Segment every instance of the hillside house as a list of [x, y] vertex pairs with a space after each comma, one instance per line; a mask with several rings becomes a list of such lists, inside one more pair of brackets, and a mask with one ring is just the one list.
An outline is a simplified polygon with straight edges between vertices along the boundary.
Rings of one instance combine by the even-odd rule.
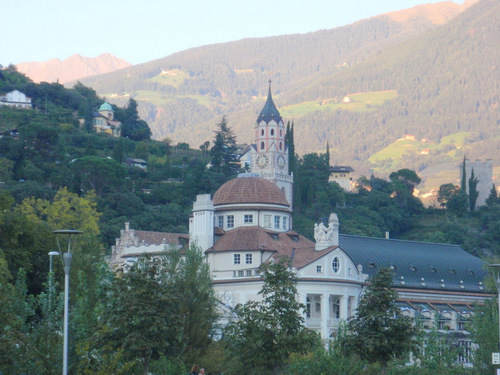
[[10, 92], [5, 94], [0, 94], [0, 106], [4, 106], [16, 108], [27, 109], [32, 109], [32, 99], [28, 97], [23, 93], [17, 90], [14, 90]]

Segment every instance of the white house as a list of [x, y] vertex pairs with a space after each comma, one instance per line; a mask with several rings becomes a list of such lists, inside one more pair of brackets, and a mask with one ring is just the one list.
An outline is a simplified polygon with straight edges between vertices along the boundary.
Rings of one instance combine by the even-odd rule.
[[28, 109], [32, 109], [32, 103], [31, 98], [28, 97], [23, 93], [17, 90], [14, 90], [10, 92], [5, 94], [0, 94], [0, 106], [5, 106], [17, 108]]

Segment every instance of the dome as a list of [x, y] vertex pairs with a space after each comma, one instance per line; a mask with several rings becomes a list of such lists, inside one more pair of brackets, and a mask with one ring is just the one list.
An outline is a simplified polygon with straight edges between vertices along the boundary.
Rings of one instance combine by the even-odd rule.
[[213, 200], [214, 205], [253, 203], [275, 204], [279, 205], [290, 206], [283, 192], [272, 182], [259, 177], [240, 177], [229, 181], [220, 187], [214, 195]]
[[105, 102], [100, 106], [99, 111], [113, 111], [112, 106], [107, 102]]

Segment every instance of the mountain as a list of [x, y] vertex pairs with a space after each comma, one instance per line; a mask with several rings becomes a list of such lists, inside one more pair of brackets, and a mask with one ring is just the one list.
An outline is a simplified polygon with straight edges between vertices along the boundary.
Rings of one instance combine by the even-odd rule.
[[[150, 125], [156, 139], [170, 138], [176, 142], [187, 142], [193, 147], [213, 138], [214, 125], [225, 115], [241, 143], [253, 141], [253, 125], [267, 95], [267, 80], [272, 79], [273, 97], [284, 118], [295, 123], [296, 149], [300, 154], [324, 150], [327, 140], [332, 148], [331, 159], [335, 164], [351, 164], [360, 175], [375, 172], [382, 176], [398, 168], [411, 168], [424, 175], [425, 169], [442, 163], [448, 167], [461, 160], [465, 152], [468, 158], [493, 158], [497, 166], [500, 160], [497, 129], [499, 94], [497, 64], [499, 60], [497, 45], [499, 2], [495, 0], [480, 0], [459, 5], [449, 2], [424, 5], [359, 21], [351, 25], [317, 32], [256, 39], [251, 39], [190, 49], [167, 57], [82, 81], [121, 106], [132, 96], [138, 101], [140, 114]], [[382, 152], [408, 135], [422, 144], [414, 150], [400, 147], [398, 153]], [[463, 145], [440, 141], [445, 137], [460, 134]]]
[[76, 54], [62, 61], [58, 59], [53, 59], [43, 62], [29, 62], [21, 63], [16, 65], [18, 71], [23, 73], [35, 82], [58, 82], [62, 84], [88, 77], [102, 74], [114, 71], [131, 66], [131, 64], [108, 53], [104, 53], [95, 58], [89, 58]]

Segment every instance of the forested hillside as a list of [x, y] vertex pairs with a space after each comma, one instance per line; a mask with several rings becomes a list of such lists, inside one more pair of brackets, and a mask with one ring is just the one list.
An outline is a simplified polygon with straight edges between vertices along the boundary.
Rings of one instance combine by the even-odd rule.
[[[296, 123], [297, 152], [301, 154], [324, 149], [327, 139], [332, 147], [332, 163], [352, 165], [360, 177], [373, 171], [386, 175], [394, 168], [405, 166], [425, 173], [425, 168], [439, 164], [448, 169], [461, 159], [465, 151], [468, 158], [495, 158], [499, 92], [497, 63], [499, 56], [497, 45], [498, 23], [493, 17], [499, 10], [498, 1], [482, 0], [463, 10], [468, 4], [440, 3], [417, 7], [414, 11], [378, 16], [343, 27], [306, 34], [244, 40], [192, 49], [164, 58], [84, 81], [114, 102], [121, 105], [133, 96], [140, 104], [140, 114], [149, 122], [155, 138], [186, 142], [195, 148], [212, 137], [214, 126], [224, 114], [241, 142], [250, 143], [253, 139], [253, 124], [265, 97], [268, 79], [272, 79], [275, 101], [286, 119]], [[466, 144], [459, 151], [452, 146], [436, 147], [429, 153], [403, 153], [395, 159], [368, 159], [408, 133], [437, 145], [441, 137], [467, 131]], [[377, 98], [368, 96], [357, 98], [353, 94], [365, 93], [380, 97], [387, 91], [394, 92], [396, 96], [380, 103]], [[353, 100], [348, 103], [341, 103], [346, 96]], [[298, 112], [289, 112], [288, 107], [299, 108]]]

